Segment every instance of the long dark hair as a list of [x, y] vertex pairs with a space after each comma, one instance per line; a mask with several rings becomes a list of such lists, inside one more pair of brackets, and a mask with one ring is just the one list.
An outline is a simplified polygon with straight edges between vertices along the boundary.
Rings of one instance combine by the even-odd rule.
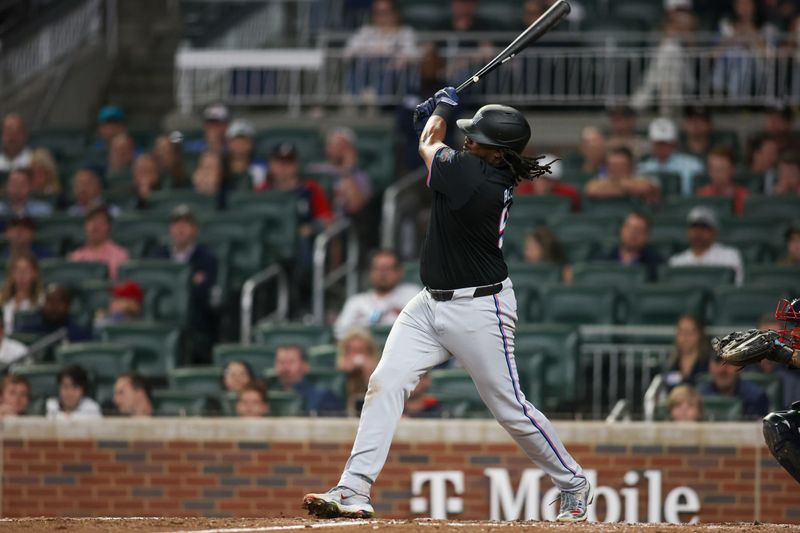
[[545, 164], [540, 164], [539, 160], [547, 156], [542, 155], [532, 158], [526, 157], [510, 149], [502, 149], [502, 159], [510, 168], [515, 179], [515, 183], [519, 184], [521, 180], [525, 179], [531, 181], [545, 174], [549, 174], [552, 172], [550, 166], [559, 159], [555, 159]]

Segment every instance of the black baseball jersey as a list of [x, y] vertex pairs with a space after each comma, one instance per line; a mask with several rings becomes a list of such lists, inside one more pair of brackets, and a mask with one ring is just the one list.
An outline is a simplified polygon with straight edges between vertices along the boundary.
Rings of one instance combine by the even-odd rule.
[[426, 183], [433, 190], [434, 198], [427, 234], [422, 248], [420, 273], [423, 284], [431, 289], [453, 289], [494, 284], [502, 281], [508, 276], [502, 250], [504, 232], [509, 214], [515, 181], [509, 169], [494, 167], [471, 153], [443, 147], [436, 152]]

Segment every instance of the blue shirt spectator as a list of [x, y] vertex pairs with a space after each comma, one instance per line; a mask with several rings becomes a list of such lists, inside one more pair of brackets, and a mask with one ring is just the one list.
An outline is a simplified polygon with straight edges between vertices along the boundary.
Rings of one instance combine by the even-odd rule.
[[29, 253], [35, 256], [39, 260], [52, 257], [52, 251], [34, 242], [35, 228], [35, 223], [31, 217], [24, 216], [22, 217], [13, 217], [6, 223], [5, 232], [8, 247], [0, 253], [0, 260], [7, 261], [12, 255], [22, 253]]
[[7, 219], [13, 217], [42, 217], [51, 216], [53, 209], [49, 203], [37, 200], [30, 199], [30, 195], [32, 191], [30, 170], [26, 168], [15, 168], [9, 174], [6, 185], [6, 200], [0, 203], [0, 217]]
[[604, 259], [625, 265], [642, 265], [646, 272], [647, 281], [652, 282], [656, 281], [659, 267], [665, 260], [648, 244], [650, 232], [651, 222], [646, 215], [640, 212], [633, 212], [628, 214], [620, 228], [619, 241], [619, 246], [610, 252]]
[[46, 287], [44, 301], [39, 311], [34, 315], [28, 317], [24, 322], [15, 324], [15, 332], [31, 334], [47, 335], [65, 327], [68, 342], [82, 342], [92, 340], [91, 326], [78, 323], [70, 314], [70, 308], [71, 298], [69, 292], [65, 287], [55, 284], [51, 284]]
[[699, 385], [698, 390], [702, 395], [718, 395], [739, 398], [742, 402], [742, 410], [744, 418], [752, 419], [766, 416], [769, 411], [769, 401], [765, 391], [754, 383], [740, 377], [736, 368], [732, 365], [727, 365], [716, 357], [711, 360], [709, 368], [712, 380]]
[[313, 385], [306, 377], [310, 369], [310, 365], [304, 350], [298, 345], [285, 345], [277, 348], [275, 356], [275, 369], [280, 389], [289, 392], [295, 392], [302, 398], [303, 408], [306, 412], [325, 414], [335, 414], [343, 411], [343, 400], [331, 390]]
[[660, 172], [675, 173], [680, 175], [681, 183], [681, 195], [690, 197], [693, 193], [693, 178], [704, 171], [704, 166], [702, 161], [693, 156], [686, 154], [677, 151], [678, 134], [676, 126], [671, 120], [664, 118], [657, 118], [649, 126], [649, 137], [652, 143], [652, 155], [644, 159], [638, 166], [638, 173], [642, 175], [653, 175]]

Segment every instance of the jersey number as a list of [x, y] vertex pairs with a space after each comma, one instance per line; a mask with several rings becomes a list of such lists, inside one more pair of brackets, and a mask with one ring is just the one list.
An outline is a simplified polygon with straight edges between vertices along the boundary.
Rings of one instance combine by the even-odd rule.
[[506, 227], [509, 217], [509, 210], [511, 205], [509, 202], [503, 209], [500, 216], [499, 229], [498, 248], [502, 249], [504, 241], [504, 235]]

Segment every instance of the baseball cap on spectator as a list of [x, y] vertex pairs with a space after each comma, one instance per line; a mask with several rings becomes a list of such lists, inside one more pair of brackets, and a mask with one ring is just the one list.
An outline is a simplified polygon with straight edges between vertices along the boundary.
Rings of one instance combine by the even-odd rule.
[[549, 174], [543, 174], [541, 177], [547, 178], [553, 180], [559, 180], [563, 177], [562, 163], [555, 155], [551, 154], [542, 154], [543, 158], [542, 156], [539, 160], [541, 164], [546, 164], [552, 161], [554, 162], [550, 165], [551, 173]]
[[35, 230], [36, 226], [34, 221], [31, 217], [22, 215], [24, 216], [16, 216], [11, 218], [7, 223], [7, 227], [27, 227], [28, 229]]
[[297, 150], [294, 144], [287, 142], [282, 143], [274, 147], [270, 155], [270, 158], [281, 159], [293, 160], [297, 159]]
[[673, 121], [667, 118], [657, 118], [652, 121], [649, 126], [649, 139], [653, 142], [666, 142], [671, 143], [677, 141], [677, 129]]
[[237, 137], [242, 137], [253, 138], [255, 134], [255, 130], [253, 126], [249, 121], [242, 119], [237, 119], [232, 122], [226, 131], [226, 138], [230, 140]]
[[215, 104], [206, 108], [203, 113], [204, 119], [207, 122], [215, 121], [220, 122], [228, 122], [230, 118], [230, 114], [228, 108], [221, 104]]
[[123, 110], [119, 106], [113, 105], [109, 105], [101, 108], [98, 114], [98, 123], [119, 122], [125, 122], [125, 116]]
[[193, 224], [196, 224], [196, 219], [193, 212], [189, 206], [185, 204], [180, 204], [174, 208], [171, 212], [170, 221], [172, 223], [182, 220], [187, 221]]
[[701, 118], [706, 120], [710, 120], [711, 118], [710, 110], [706, 106], [692, 105], [686, 107], [684, 111], [684, 117], [694, 117]]
[[718, 221], [715, 212], [706, 206], [697, 206], [691, 209], [687, 217], [687, 222], [689, 226], [705, 226], [718, 231]]
[[692, 10], [692, 0], [664, 0], [664, 10], [676, 10], [680, 9], [685, 10]]
[[144, 298], [144, 294], [140, 286], [135, 282], [131, 280], [126, 280], [113, 286], [111, 290], [112, 296], [116, 298], [123, 298], [133, 300], [141, 305]]

